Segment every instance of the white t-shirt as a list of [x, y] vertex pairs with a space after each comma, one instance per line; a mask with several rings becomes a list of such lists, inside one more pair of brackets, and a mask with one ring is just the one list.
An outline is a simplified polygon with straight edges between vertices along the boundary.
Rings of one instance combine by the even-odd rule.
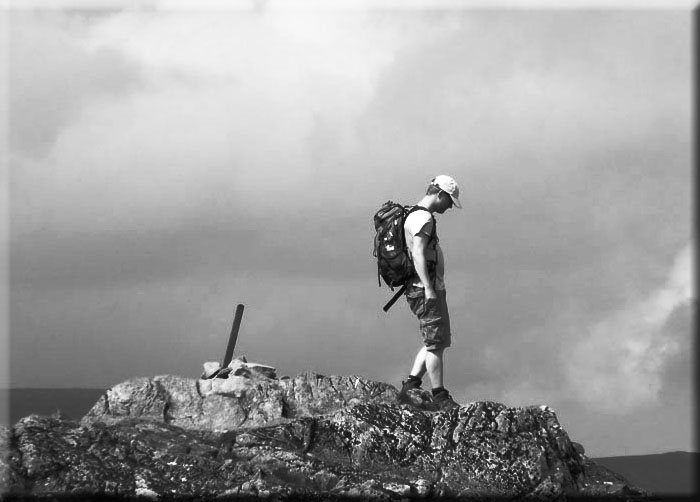
[[[429, 238], [432, 233], [432, 218], [430, 212], [423, 210], [417, 210], [408, 215], [404, 223], [405, 237], [409, 253], [412, 249], [414, 236], [420, 234]], [[436, 235], [436, 239], [428, 244], [426, 251], [426, 259], [431, 262], [437, 261], [435, 287], [436, 290], [445, 290], [444, 277], [444, 261], [443, 254]], [[424, 287], [421, 281], [417, 280], [413, 285], [419, 287]]]

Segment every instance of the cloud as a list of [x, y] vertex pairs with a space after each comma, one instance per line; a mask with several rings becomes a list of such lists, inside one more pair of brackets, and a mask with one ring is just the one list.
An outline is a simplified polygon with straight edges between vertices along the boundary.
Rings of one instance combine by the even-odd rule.
[[[329, 202], [336, 203], [346, 187], [333, 171], [339, 157], [352, 145], [355, 119], [364, 109], [385, 66], [391, 63], [397, 36], [392, 29], [380, 30], [361, 11], [348, 13], [320, 12], [225, 12], [219, 15], [197, 11], [174, 13], [121, 13], [90, 20], [86, 26], [62, 17], [33, 19], [29, 13], [17, 22], [14, 77], [17, 83], [15, 137], [15, 194], [31, 193], [31, 206], [18, 196], [15, 215], [30, 227], [36, 219], [66, 234], [101, 232], [108, 228], [118, 234], [134, 225], [168, 229], [199, 218], [221, 218], [222, 214], [276, 218], [280, 207], [286, 206], [288, 217]], [[51, 47], [59, 56], [53, 64], [38, 67], [28, 53], [34, 51], [52, 61]], [[141, 68], [139, 88], [123, 92], [132, 77], [131, 68]], [[46, 155], [46, 159], [25, 158], [31, 149]], [[300, 196], [313, 185], [315, 197]], [[94, 98], [111, 91], [110, 99]], [[110, 79], [106, 68], [119, 74]], [[41, 75], [36, 83], [29, 77]], [[110, 88], [103, 82], [115, 80]]]
[[83, 44], [89, 22], [85, 16], [69, 15], [58, 12], [32, 12], [14, 11], [10, 17], [9, 51], [10, 103], [10, 144], [14, 152], [40, 159], [49, 152], [57, 138], [65, 128], [80, 120], [82, 110], [96, 101], [118, 97], [137, 87], [140, 82], [140, 67], [127, 59], [117, 51], [108, 48], [90, 49]]
[[606, 412], [620, 414], [655, 403], [658, 399], [664, 383], [662, 377], [669, 361], [678, 356], [683, 348], [687, 348], [687, 339], [691, 334], [689, 330], [679, 335], [675, 329], [669, 329], [669, 323], [677, 309], [687, 306], [695, 297], [693, 286], [694, 270], [692, 244], [688, 244], [679, 252], [664, 284], [646, 298], [632, 303], [590, 327], [587, 332], [582, 333], [580, 340], [561, 360], [566, 369], [568, 389], [591, 407]]
[[[45, 31], [37, 21], [24, 31], [65, 53], [82, 55], [77, 63], [62, 65], [67, 75], [101, 75], [104, 65], [124, 74], [115, 82], [127, 82], [132, 68], [139, 68], [139, 87], [84, 105], [90, 93], [73, 82], [58, 87], [75, 90], [67, 96], [42, 93], [58, 110], [45, 135], [35, 119], [44, 112], [39, 100], [26, 98], [26, 123], [15, 131], [21, 143], [54, 147], [44, 163], [18, 162], [15, 192], [31, 191], [35, 204], [27, 210], [19, 197], [16, 216], [46, 220], [66, 233], [104, 231], [106, 221], [116, 234], [136, 225], [158, 229], [231, 213], [275, 220], [280, 206], [289, 217], [343, 202], [348, 211], [368, 212], [392, 190], [391, 197], [414, 197], [439, 166], [467, 183], [466, 196], [483, 208], [501, 209], [503, 203], [529, 205], [519, 194], [549, 191], [551, 177], [563, 178], [576, 167], [560, 159], [580, 156], [582, 150], [600, 147], [590, 138], [580, 141], [581, 123], [596, 141], [635, 137], [635, 125], [652, 123], [653, 110], [670, 106], [665, 100], [678, 93], [649, 93], [653, 102], [640, 109], [618, 90], [633, 80], [644, 81], [657, 59], [638, 62], [639, 72], [620, 76], [620, 87], [605, 86], [608, 75], [589, 71], [598, 55], [613, 67], [626, 52], [608, 50], [615, 42], [616, 17], [584, 17], [589, 28], [562, 39], [568, 19], [536, 14], [523, 29], [521, 19], [511, 13], [495, 13], [338, 10], [291, 10], [268, 8], [261, 11], [201, 11], [123, 12], [79, 22], [68, 16]], [[528, 44], [534, 36], [563, 40], [556, 50]], [[611, 42], [593, 56], [588, 42], [594, 35]], [[25, 58], [20, 76], [36, 73], [31, 58]], [[120, 64], [100, 64], [96, 54], [111, 54]], [[560, 214], [562, 196], [542, 213]], [[616, 103], [614, 120], [604, 115], [606, 103]], [[69, 77], [47, 74], [46, 87]], [[593, 111], [581, 101], [592, 98], [603, 103]], [[670, 68], [657, 74], [677, 76], [679, 62]], [[499, 39], [501, 32], [511, 33], [509, 44]], [[572, 47], [585, 61], [567, 55]], [[314, 186], [314, 197], [299, 196]], [[686, 107], [668, 117], [684, 116]], [[106, 79], [88, 78], [90, 85]], [[407, 183], [397, 183], [397, 172]]]
[[693, 384], [695, 380], [694, 366], [695, 343], [687, 333], [695, 333], [695, 319], [697, 319], [697, 299], [694, 298], [690, 303], [685, 303], [677, 307], [670, 316], [666, 324], [667, 335], [676, 342], [678, 346], [676, 353], [669, 356], [665, 363], [661, 373], [661, 377], [663, 385], [659, 402], [666, 404], [684, 400], [694, 402], [696, 397], [695, 390]]
[[[443, 30], [429, 33], [421, 42], [409, 45], [399, 54], [390, 74], [383, 80], [363, 129], [387, 150], [387, 157], [400, 155], [392, 146], [402, 141], [417, 157], [410, 166], [435, 163], [463, 168], [465, 175], [502, 174], [504, 178], [527, 179], [535, 162], [539, 174], [575, 167], [580, 155], [622, 145], [636, 144], [640, 137], [658, 134], [659, 120], [675, 123], [689, 120], [689, 110], [677, 101], [677, 93], [686, 90], [675, 85], [663, 86], [663, 92], [658, 92], [660, 82], [671, 83], [680, 70], [690, 76], [690, 62], [679, 40], [656, 36], [678, 19], [671, 16], [652, 17], [633, 13], [557, 13], [496, 11], [487, 13], [461, 12], [430, 19]], [[527, 165], [529, 169], [513, 170], [513, 165]], [[658, 63], [658, 54], [669, 54]], [[531, 41], [548, 40], [547, 45]]]

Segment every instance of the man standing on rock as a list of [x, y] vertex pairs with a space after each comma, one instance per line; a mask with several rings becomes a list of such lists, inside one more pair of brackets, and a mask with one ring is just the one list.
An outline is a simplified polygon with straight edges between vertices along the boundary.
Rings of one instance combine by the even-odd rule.
[[443, 358], [444, 350], [451, 345], [450, 323], [446, 299], [446, 292], [444, 280], [444, 261], [437, 234], [434, 213], [442, 214], [452, 207], [461, 208], [458, 185], [452, 177], [440, 174], [431, 181], [424, 196], [416, 205], [410, 208], [404, 224], [406, 243], [411, 255], [415, 270], [415, 275], [409, 282], [405, 293], [411, 310], [418, 318], [424, 345], [417, 354], [411, 371], [408, 377], [403, 383], [398, 399], [404, 402], [410, 389], [420, 389], [423, 375], [427, 372], [432, 386], [433, 401], [441, 410], [458, 406], [443, 385]]

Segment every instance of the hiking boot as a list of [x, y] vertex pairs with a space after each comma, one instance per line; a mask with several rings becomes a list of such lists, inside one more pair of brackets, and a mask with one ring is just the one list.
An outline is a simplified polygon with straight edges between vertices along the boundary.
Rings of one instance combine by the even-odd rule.
[[454, 401], [451, 396], [447, 390], [442, 390], [437, 394], [433, 396], [433, 403], [437, 405], [437, 406], [440, 411], [448, 410], [459, 406], [459, 404]]
[[408, 379], [402, 382], [402, 387], [399, 393], [398, 398], [399, 402], [402, 402], [406, 400], [409, 391], [415, 389], [421, 389], [421, 382], [413, 379]]

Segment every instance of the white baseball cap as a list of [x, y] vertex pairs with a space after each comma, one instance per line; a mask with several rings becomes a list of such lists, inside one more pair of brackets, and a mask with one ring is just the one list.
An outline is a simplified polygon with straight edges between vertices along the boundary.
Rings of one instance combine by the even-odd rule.
[[432, 180], [431, 184], [438, 186], [442, 190], [449, 194], [454, 204], [454, 206], [461, 209], [462, 207], [459, 200], [459, 187], [456, 181], [451, 177], [447, 175], [439, 175]]

